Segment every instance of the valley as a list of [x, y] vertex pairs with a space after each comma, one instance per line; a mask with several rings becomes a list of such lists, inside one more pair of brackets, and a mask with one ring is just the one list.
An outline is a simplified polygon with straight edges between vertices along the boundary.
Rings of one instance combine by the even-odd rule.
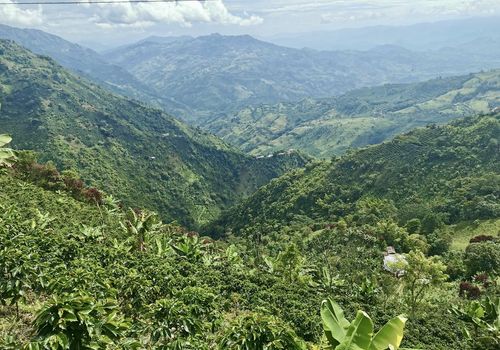
[[[49, 4], [0, 4], [0, 61], [0, 350], [21, 350], [498, 350], [500, 345], [500, 60], [494, 2], [463, 3], [458, 12], [442, 2], [361, 3], [355, 2], [280, 3], [275, 0], [240, 4], [218, 1], [53, 3]], [[93, 44], [99, 52], [46, 31]], [[475, 13], [486, 5], [489, 15]], [[282, 36], [277, 28], [289, 28]]]

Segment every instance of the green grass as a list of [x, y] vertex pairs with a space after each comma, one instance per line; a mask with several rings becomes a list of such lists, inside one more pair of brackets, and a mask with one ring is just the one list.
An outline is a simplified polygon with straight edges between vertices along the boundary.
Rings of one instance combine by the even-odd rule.
[[451, 249], [456, 250], [464, 251], [468, 244], [470, 239], [476, 236], [481, 235], [499, 236], [500, 232], [500, 219], [492, 219], [488, 220], [480, 220], [472, 222], [462, 222], [458, 224], [451, 227], [453, 231], [453, 239]]

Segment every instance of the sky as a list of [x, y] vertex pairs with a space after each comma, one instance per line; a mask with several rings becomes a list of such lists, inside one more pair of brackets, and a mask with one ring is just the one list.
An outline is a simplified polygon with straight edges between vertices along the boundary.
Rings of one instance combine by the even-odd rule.
[[139, 39], [152, 35], [168, 36], [185, 35], [202, 35], [217, 32], [224, 34], [248, 34], [263, 38], [270, 38], [286, 34], [317, 31], [327, 31], [350, 27], [360, 27], [383, 24], [388, 25], [400, 25], [459, 18], [500, 15], [500, 0], [317, 0], [313, 1], [301, 0], [223, 0], [189, 1], [174, 3], [140, 3], [88, 4], [93, 0], [81, 0], [82, 4], [72, 5], [16, 5], [16, 0], [0, 0], [12, 4], [0, 6], [0, 23], [20, 27], [37, 28], [77, 42], [98, 46], [114, 45]]

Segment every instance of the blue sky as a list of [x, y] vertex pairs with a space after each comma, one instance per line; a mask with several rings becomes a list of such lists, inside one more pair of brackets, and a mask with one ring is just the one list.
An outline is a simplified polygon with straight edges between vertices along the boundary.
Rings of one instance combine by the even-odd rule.
[[197, 1], [174, 4], [170, 3], [158, 4], [132, 4], [88, 5], [82, 0], [82, 5], [70, 6], [34, 6], [12, 5], [0, 7], [0, 23], [24, 27], [34, 27], [54, 33], [75, 41], [84, 42], [118, 43], [153, 35], [200, 35], [215, 32], [226, 34], [250, 34], [265, 38], [288, 33], [315, 31], [325, 31], [348, 27], [358, 27], [382, 24], [405, 24], [446, 19], [496, 15], [500, 15], [500, 0], [345, 0], [213, 0], [202, 3]]

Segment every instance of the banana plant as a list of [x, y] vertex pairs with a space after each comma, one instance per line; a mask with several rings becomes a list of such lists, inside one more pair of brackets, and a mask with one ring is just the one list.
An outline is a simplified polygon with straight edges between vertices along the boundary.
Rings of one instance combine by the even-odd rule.
[[484, 349], [491, 347], [496, 348], [500, 347], [500, 297], [488, 297], [480, 301], [476, 300], [462, 308], [455, 306], [453, 306], [450, 312], [458, 317], [473, 328], [473, 335], [466, 327], [464, 330], [466, 337], [471, 341], [481, 344]]
[[3, 166], [11, 166], [16, 158], [14, 153], [12, 149], [4, 147], [12, 141], [12, 138], [9, 136], [4, 134], [0, 134], [0, 167]]
[[321, 311], [324, 332], [329, 344], [327, 350], [383, 350], [387, 349], [394, 350], [398, 350], [403, 337], [403, 331], [407, 319], [402, 315], [395, 317], [388, 322], [375, 334], [373, 322], [369, 316], [363, 311], [358, 311], [355, 319], [351, 323], [347, 320], [341, 307], [334, 300], [328, 299], [322, 302]]

